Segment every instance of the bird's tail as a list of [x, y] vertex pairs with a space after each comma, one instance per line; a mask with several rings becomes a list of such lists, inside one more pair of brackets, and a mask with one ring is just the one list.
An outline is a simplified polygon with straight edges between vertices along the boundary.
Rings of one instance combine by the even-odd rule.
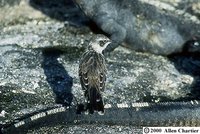
[[88, 97], [89, 101], [88, 99], [89, 103], [89, 107], [88, 110], [89, 108], [89, 113], [93, 114], [95, 110], [96, 111], [103, 113], [104, 113], [104, 107], [103, 100], [101, 95], [97, 89], [95, 88], [91, 88], [89, 91]]

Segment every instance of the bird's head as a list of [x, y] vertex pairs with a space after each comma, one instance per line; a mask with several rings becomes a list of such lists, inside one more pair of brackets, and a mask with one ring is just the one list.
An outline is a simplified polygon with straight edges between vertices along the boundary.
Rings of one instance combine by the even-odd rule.
[[89, 42], [89, 47], [90, 51], [91, 49], [97, 52], [98, 53], [102, 53], [102, 52], [108, 45], [109, 44], [111, 43], [111, 40], [107, 37], [103, 35], [97, 34], [99, 35], [97, 35], [91, 39], [90, 44]]

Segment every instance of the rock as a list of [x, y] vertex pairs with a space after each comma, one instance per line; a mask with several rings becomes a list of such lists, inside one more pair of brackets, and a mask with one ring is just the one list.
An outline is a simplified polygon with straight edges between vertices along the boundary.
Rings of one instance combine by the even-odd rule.
[[[55, 4], [64, 1], [51, 1], [47, 7], [45, 2], [37, 0], [21, 0], [14, 4], [3, 4], [0, 11], [0, 29], [0, 113], [5, 111], [5, 115], [0, 117], [0, 123], [4, 123], [12, 119], [38, 109], [45, 105], [54, 105], [56, 100], [57, 103], [65, 103], [67, 106], [72, 100], [72, 104], [77, 104], [76, 100], [71, 98], [74, 95], [78, 102], [82, 102], [84, 99], [78, 77], [78, 66], [81, 55], [84, 51], [89, 40], [95, 33], [88, 27], [89, 21], [83, 15], [78, 8], [73, 5], [67, 5], [69, 8], [65, 11], [61, 12], [59, 18], [53, 17], [52, 13], [57, 11], [62, 4]], [[107, 55], [106, 58], [108, 69], [107, 83], [104, 95], [105, 103], [128, 103], [141, 101], [156, 102], [192, 99], [187, 95], [191, 92], [195, 94], [199, 93], [199, 67], [200, 63], [198, 57], [194, 57], [179, 55], [172, 57], [165, 57], [144, 53], [140, 53], [121, 47]], [[46, 127], [31, 131], [29, 133], [38, 133], [47, 132], [51, 133], [62, 132], [86, 132], [87, 125], [69, 126], [61, 125], [59, 126]], [[102, 125], [97, 126], [88, 125], [93, 128], [88, 131], [92, 133], [94, 128], [96, 132], [120, 132], [125, 132], [132, 131], [133, 127], [129, 126], [119, 126], [117, 130], [113, 127]], [[76, 22], [76, 16], [80, 21]], [[56, 7], [51, 9], [53, 5]]]
[[[161, 1], [137, 0], [133, 1], [127, 0], [106, 0], [102, 1], [94, 0], [74, 0], [77, 4], [88, 17], [96, 23], [98, 27], [108, 35], [112, 41], [108, 46], [105, 51], [109, 52], [113, 50], [120, 45], [123, 45], [134, 50], [142, 52], [149, 52], [154, 54], [163, 55], [170, 55], [175, 53], [190, 52], [200, 52], [200, 40], [198, 37], [200, 34], [199, 27], [200, 23], [200, 19], [196, 16], [175, 7], [171, 5]], [[197, 39], [193, 39], [196, 37]]]
[[5, 0], [7, 1], [3, 0], [0, 0], [0, 6], [2, 7], [7, 6], [11, 6], [18, 5], [19, 4], [21, 0], [13, 0], [15, 1], [11, 0]]

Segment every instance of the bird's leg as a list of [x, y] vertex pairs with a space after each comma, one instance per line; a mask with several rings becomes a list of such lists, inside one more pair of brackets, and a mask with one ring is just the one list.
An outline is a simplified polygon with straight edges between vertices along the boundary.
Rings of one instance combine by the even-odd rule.
[[100, 101], [97, 102], [97, 110], [100, 115], [104, 114], [104, 105], [103, 98], [101, 98]]

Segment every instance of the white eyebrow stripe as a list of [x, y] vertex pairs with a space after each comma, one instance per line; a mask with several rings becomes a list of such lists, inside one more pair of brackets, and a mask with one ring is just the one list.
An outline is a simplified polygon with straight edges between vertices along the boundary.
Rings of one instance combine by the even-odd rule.
[[104, 44], [106, 45], [103, 46], [107, 47], [107, 45], [111, 43], [111, 41], [110, 41]]

